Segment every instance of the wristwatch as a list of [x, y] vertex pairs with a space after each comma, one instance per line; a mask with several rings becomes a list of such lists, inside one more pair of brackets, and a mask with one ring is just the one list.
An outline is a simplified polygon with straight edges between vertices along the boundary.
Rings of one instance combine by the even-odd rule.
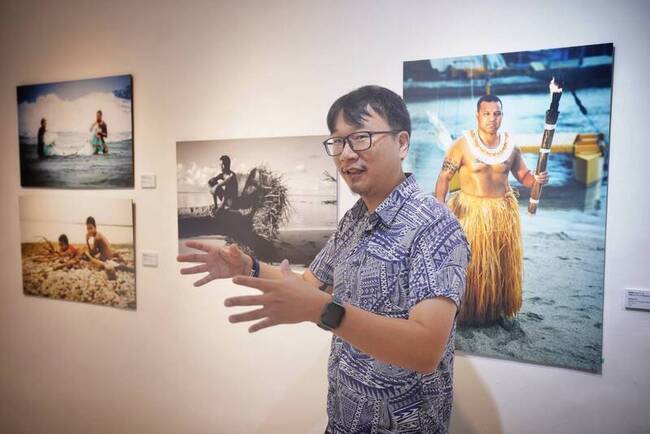
[[331, 331], [339, 327], [344, 317], [346, 312], [345, 308], [340, 301], [333, 297], [331, 302], [327, 303], [324, 307], [321, 313], [320, 320], [318, 326], [325, 330]]

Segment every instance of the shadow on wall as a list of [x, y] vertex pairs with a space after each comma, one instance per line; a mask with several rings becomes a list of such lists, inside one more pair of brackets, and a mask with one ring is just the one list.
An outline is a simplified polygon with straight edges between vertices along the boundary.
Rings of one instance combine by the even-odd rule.
[[487, 387], [468, 358], [462, 357], [463, 353], [457, 352], [454, 367], [454, 399], [450, 430], [450, 434], [501, 434], [503, 430], [497, 406]]

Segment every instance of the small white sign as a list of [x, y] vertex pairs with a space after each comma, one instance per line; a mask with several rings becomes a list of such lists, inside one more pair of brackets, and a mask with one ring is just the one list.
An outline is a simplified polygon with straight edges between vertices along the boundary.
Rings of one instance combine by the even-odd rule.
[[650, 312], [650, 290], [638, 289], [626, 289], [625, 294], [625, 305], [626, 309], [649, 310]]
[[152, 173], [143, 173], [145, 174], [141, 174], [141, 188], [146, 189], [155, 189], [156, 187], [156, 175]]
[[157, 267], [158, 265], [158, 252], [154, 251], [142, 251], [142, 260], [143, 266], [150, 267]]

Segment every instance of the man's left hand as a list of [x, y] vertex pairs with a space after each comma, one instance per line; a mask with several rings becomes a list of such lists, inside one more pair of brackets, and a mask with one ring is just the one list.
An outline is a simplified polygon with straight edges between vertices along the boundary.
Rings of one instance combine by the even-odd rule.
[[310, 285], [299, 276], [291, 271], [288, 260], [284, 259], [281, 264], [282, 279], [278, 280], [240, 276], [233, 277], [233, 283], [257, 289], [262, 293], [259, 295], [239, 296], [226, 299], [224, 304], [228, 307], [243, 306], [256, 306], [260, 308], [229, 316], [229, 321], [234, 323], [260, 320], [249, 327], [249, 332], [255, 332], [268, 327], [283, 324], [297, 323], [307, 321], [318, 323], [323, 306], [331, 300], [331, 296]]

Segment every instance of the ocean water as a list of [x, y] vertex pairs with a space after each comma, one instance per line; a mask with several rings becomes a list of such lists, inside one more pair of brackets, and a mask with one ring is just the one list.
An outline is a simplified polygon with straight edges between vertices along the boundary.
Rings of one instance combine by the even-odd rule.
[[[337, 224], [337, 208], [336, 203], [331, 203], [331, 201], [336, 199], [336, 196], [329, 195], [289, 194], [288, 197], [291, 209], [289, 223], [280, 230], [293, 230], [334, 229]], [[177, 196], [178, 208], [200, 207], [213, 205], [213, 199], [209, 192], [203, 191], [201, 192], [178, 192]]]
[[55, 155], [42, 159], [38, 158], [35, 138], [21, 137], [20, 144], [21, 186], [26, 187], [103, 189], [108, 188], [132, 188], [134, 184], [133, 159], [133, 141], [130, 136], [122, 135], [113, 135], [118, 140], [106, 142], [110, 152], [106, 154], [90, 155], [81, 155], [87, 147], [87, 134], [73, 133], [56, 133]]

